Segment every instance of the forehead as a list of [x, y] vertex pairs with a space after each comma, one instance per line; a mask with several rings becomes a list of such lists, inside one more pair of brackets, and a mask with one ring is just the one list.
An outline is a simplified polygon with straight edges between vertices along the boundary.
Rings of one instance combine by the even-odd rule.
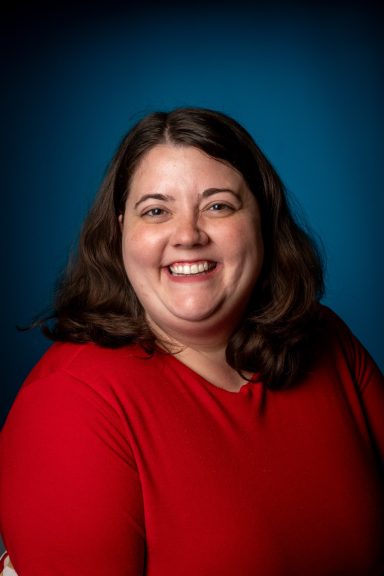
[[218, 185], [219, 181], [223, 185], [239, 187], [244, 184], [243, 176], [232, 166], [222, 161], [215, 159], [196, 147], [190, 146], [178, 146], [170, 144], [158, 144], [144, 154], [134, 172], [131, 182], [130, 191], [133, 192], [139, 188], [156, 185], [156, 187], [167, 184], [176, 187], [184, 184], [193, 185]]

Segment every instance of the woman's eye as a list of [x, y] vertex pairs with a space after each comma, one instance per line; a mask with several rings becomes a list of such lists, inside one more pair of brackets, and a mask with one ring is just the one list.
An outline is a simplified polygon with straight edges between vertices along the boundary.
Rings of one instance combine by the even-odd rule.
[[165, 210], [161, 208], [156, 207], [148, 210], [143, 213], [142, 216], [157, 217], [161, 217], [167, 214]]
[[208, 207], [208, 210], [212, 212], [231, 212], [234, 210], [233, 207], [228, 204], [219, 202], [216, 202]]

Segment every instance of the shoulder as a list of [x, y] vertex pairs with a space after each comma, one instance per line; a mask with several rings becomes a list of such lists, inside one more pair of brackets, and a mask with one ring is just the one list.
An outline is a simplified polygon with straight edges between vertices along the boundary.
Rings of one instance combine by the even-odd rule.
[[361, 344], [344, 320], [333, 310], [327, 306], [321, 304], [320, 309], [320, 325], [319, 334], [325, 347], [328, 344], [336, 350], [341, 349], [346, 353], [350, 355], [353, 354], [354, 348], [357, 346], [361, 346]]
[[336, 367], [344, 373], [348, 372], [359, 388], [363, 389], [369, 382], [373, 378], [377, 380], [381, 380], [382, 376], [376, 363], [362, 343], [342, 318], [337, 313], [327, 306], [322, 305], [320, 311], [320, 326], [317, 341], [321, 356], [322, 361], [327, 365], [329, 360], [335, 368]]
[[327, 306], [321, 303], [320, 308], [320, 316], [321, 320], [324, 324], [326, 326], [331, 329], [335, 330], [335, 329], [342, 332], [346, 331], [350, 331], [346, 323], [342, 319], [334, 310]]
[[140, 347], [136, 345], [132, 345], [115, 348], [111, 348], [103, 347], [91, 342], [82, 344], [63, 342], [56, 342], [48, 349], [34, 368], [33, 373], [50, 372], [59, 369], [79, 372], [91, 366], [95, 369], [102, 369], [106, 367], [126, 365], [127, 362], [134, 364], [148, 358], [148, 354]]
[[54, 343], [42, 357], [33, 369], [25, 382], [25, 386], [29, 386], [36, 380], [62, 375], [91, 385], [102, 382], [118, 382], [122, 379], [126, 382], [142, 375], [143, 371], [146, 372], [151, 363], [151, 358], [141, 347], [134, 345], [117, 348], [105, 348], [93, 343], [78, 344], [70, 343]]
[[81, 344], [65, 343], [54, 343], [36, 364], [24, 382], [11, 409], [11, 413], [24, 407], [29, 411], [35, 411], [42, 415], [61, 411], [70, 414], [75, 410], [92, 413], [103, 413], [111, 420], [115, 419], [117, 414], [122, 416], [130, 404], [143, 392], [139, 390], [153, 380], [158, 372], [154, 364], [154, 359], [138, 346], [128, 346], [114, 349], [101, 347], [92, 343]]
[[55, 343], [48, 350], [32, 370], [21, 387], [7, 417], [4, 429], [9, 444], [13, 438], [22, 438], [22, 442], [27, 442], [26, 437], [31, 433], [34, 437], [40, 429], [42, 438], [48, 438], [50, 434], [55, 434], [63, 438], [69, 434], [77, 437], [95, 435], [101, 438], [109, 437], [109, 441], [117, 443], [119, 438], [128, 438], [127, 421], [133, 408], [138, 402], [137, 398], [144, 394], [140, 389], [147, 378], [147, 373], [154, 373], [150, 357], [139, 347], [131, 346], [115, 349], [102, 348], [94, 344]]

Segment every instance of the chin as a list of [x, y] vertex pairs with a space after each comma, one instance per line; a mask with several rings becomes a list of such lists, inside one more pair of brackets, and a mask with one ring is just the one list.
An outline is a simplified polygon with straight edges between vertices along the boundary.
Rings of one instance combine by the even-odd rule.
[[174, 324], [180, 334], [183, 332], [196, 335], [200, 333], [203, 337], [209, 333], [214, 333], [218, 336], [221, 334], [231, 334], [238, 321], [239, 315], [237, 314], [232, 314], [229, 316], [225, 314], [217, 314], [216, 311], [206, 311], [205, 313], [200, 310], [198, 313], [193, 314], [191, 313], [183, 315], [178, 314], [175, 318]]
[[219, 306], [214, 306], [202, 308], [201, 306], [194, 308], [183, 309], [179, 307], [172, 312], [175, 318], [180, 321], [193, 322], [191, 323], [209, 321], [211, 318], [213, 321], [217, 313]]

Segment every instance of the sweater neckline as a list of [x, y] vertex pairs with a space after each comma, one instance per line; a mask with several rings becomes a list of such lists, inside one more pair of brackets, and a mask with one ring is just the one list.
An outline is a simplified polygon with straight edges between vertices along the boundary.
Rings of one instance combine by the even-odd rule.
[[233, 397], [245, 395], [254, 389], [255, 385], [261, 383], [260, 381], [259, 374], [255, 374], [248, 380], [244, 380], [244, 384], [237, 390], [231, 390], [221, 387], [207, 379], [192, 368], [183, 362], [174, 355], [170, 353], [164, 353], [179, 374], [184, 372], [185, 374], [190, 376], [192, 380], [196, 381], [200, 385], [202, 385], [209, 390], [217, 392], [218, 394], [229, 395]]

